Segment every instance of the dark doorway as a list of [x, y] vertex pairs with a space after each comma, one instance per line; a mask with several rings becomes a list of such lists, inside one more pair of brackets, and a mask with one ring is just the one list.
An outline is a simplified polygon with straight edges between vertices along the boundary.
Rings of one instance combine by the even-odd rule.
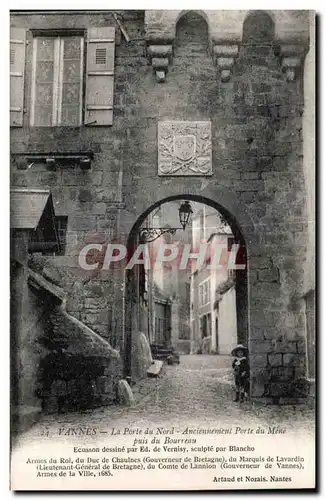
[[218, 321], [218, 317], [216, 317], [215, 320], [215, 352], [217, 355], [219, 352], [219, 340]]

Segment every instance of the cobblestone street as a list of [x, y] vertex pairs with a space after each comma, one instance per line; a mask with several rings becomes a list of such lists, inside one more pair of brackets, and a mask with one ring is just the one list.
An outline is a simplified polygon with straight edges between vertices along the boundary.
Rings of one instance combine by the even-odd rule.
[[240, 404], [233, 402], [234, 392], [231, 373], [231, 358], [227, 356], [189, 355], [181, 357], [180, 364], [172, 366], [165, 365], [161, 375], [158, 379], [149, 378], [134, 386], [136, 404], [132, 407], [114, 406], [104, 407], [79, 413], [69, 413], [57, 415], [46, 415], [18, 439], [23, 442], [35, 439], [35, 436], [44, 434], [44, 430], [49, 430], [51, 434], [58, 434], [54, 431], [61, 426], [123, 427], [138, 426], [142, 427], [162, 425], [168, 426], [190, 424], [203, 426], [216, 425], [237, 426], [255, 426], [259, 425], [265, 427], [278, 425], [290, 432], [299, 434], [312, 435], [314, 431], [314, 410], [306, 405], [292, 406], [264, 406], [247, 402]]

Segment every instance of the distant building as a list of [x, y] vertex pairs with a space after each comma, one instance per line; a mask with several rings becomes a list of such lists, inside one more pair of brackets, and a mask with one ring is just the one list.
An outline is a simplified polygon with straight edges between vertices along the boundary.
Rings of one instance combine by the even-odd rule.
[[[234, 240], [230, 227], [222, 222], [216, 211], [204, 207], [193, 221], [193, 238], [194, 246], [198, 247], [200, 242], [207, 242], [209, 246], [203, 266], [193, 272], [191, 279], [191, 353], [228, 354], [237, 342], [237, 323], [235, 277], [234, 271], [228, 269], [227, 264], [229, 253]], [[220, 255], [220, 269], [213, 265], [213, 251], [209, 250], [220, 245], [223, 249]]]
[[[148, 336], [150, 343], [160, 343], [167, 344], [184, 353], [190, 353], [190, 275], [189, 270], [180, 270], [177, 258], [171, 262], [164, 262], [160, 268], [154, 266], [161, 245], [168, 244], [179, 244], [190, 243], [192, 235], [191, 224], [183, 231], [177, 231], [175, 235], [168, 233], [162, 235], [148, 245], [148, 256], [151, 260], [152, 269], [145, 271], [145, 286], [147, 294], [148, 309], [144, 314], [150, 317], [148, 329], [144, 326], [144, 330], [148, 331]], [[167, 203], [160, 206], [159, 209], [150, 214], [144, 223], [142, 227], [161, 228], [179, 228], [178, 211], [179, 203]]]

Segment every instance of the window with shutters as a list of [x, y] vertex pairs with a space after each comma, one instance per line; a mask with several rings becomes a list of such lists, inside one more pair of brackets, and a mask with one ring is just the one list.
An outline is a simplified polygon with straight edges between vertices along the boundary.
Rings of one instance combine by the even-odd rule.
[[10, 32], [10, 126], [15, 127], [20, 127], [23, 125], [24, 101], [24, 85], [25, 63], [25, 29], [21, 28], [11, 27]]
[[31, 125], [38, 126], [78, 126], [82, 124], [83, 88], [83, 64], [84, 40], [82, 36], [38, 36], [33, 39], [32, 93], [31, 100]]

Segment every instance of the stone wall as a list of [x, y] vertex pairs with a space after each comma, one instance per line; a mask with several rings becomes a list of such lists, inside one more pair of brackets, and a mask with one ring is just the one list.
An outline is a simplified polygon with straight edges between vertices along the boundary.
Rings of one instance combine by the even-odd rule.
[[119, 355], [108, 343], [81, 322], [66, 312], [61, 305], [52, 310], [48, 318], [52, 326], [51, 339], [43, 339], [43, 342], [50, 344], [51, 350], [47, 356], [43, 358], [40, 368], [39, 380], [40, 388], [39, 392], [42, 399], [44, 410], [48, 412], [83, 409], [115, 403], [117, 399], [117, 389], [118, 383], [122, 376], [122, 367]]
[[[94, 233], [99, 237], [125, 239], [140, 216], [154, 204], [170, 197], [203, 200], [222, 211], [234, 231], [240, 231], [246, 243], [248, 255], [248, 314], [252, 396], [274, 401], [301, 393], [299, 382], [305, 375], [304, 314], [299, 301], [303, 282], [303, 263], [306, 255], [307, 221], [304, 205], [305, 183], [303, 172], [302, 128], [303, 94], [299, 65], [289, 66], [288, 47], [306, 47], [306, 20], [302, 12], [269, 15], [275, 21], [274, 34], [282, 58], [275, 52], [268, 31], [266, 38], [250, 44], [247, 34], [236, 61], [228, 57], [214, 57], [220, 48], [241, 40], [245, 11], [220, 18], [219, 28], [213, 22], [213, 16], [176, 13], [174, 18], [165, 11], [148, 11], [144, 25], [144, 12], [123, 12], [123, 22], [131, 40], [127, 45], [122, 36], [116, 46], [115, 70], [114, 121], [112, 127], [48, 129], [29, 128], [27, 117], [23, 129], [12, 130], [12, 152], [70, 150], [76, 144], [82, 149], [93, 150], [95, 156], [90, 171], [83, 172], [73, 167], [53, 173], [39, 167], [20, 172], [14, 164], [12, 168], [12, 185], [50, 187], [57, 212], [69, 215], [67, 256], [62, 258], [62, 265], [72, 268], [76, 275], [76, 292], [69, 306], [82, 321], [120, 347], [124, 345], [125, 318], [123, 314], [123, 272], [83, 274], [76, 267], [75, 248]], [[212, 177], [158, 177], [157, 172], [157, 127], [160, 120], [212, 121]], [[11, 16], [15, 26], [53, 28], [112, 25], [113, 17], [105, 12], [101, 14], [52, 15], [28, 14]], [[146, 49], [158, 41], [164, 47], [173, 46], [173, 56], [169, 61], [164, 83], [159, 83]], [[28, 110], [28, 93], [26, 89], [26, 105]], [[296, 380], [298, 389], [292, 390]]]
[[41, 413], [84, 409], [116, 402], [118, 381], [122, 378], [122, 366], [119, 353], [112, 348], [109, 343], [77, 319], [65, 312], [65, 292], [62, 286], [68, 288], [69, 278], [64, 271], [57, 269], [45, 259], [33, 257], [28, 267], [13, 261], [12, 268], [11, 311], [13, 319], [11, 326], [11, 383], [12, 421], [14, 430], [23, 429], [34, 423]]
[[11, 358], [10, 362], [11, 378], [11, 406], [13, 430], [32, 425], [41, 413], [41, 399], [37, 393], [37, 384], [40, 359], [48, 353], [47, 349], [38, 342], [39, 337], [48, 329], [47, 314], [49, 304], [45, 296], [39, 299], [28, 287], [27, 282], [28, 271], [26, 267], [14, 261], [11, 268], [11, 315], [10, 336]]

